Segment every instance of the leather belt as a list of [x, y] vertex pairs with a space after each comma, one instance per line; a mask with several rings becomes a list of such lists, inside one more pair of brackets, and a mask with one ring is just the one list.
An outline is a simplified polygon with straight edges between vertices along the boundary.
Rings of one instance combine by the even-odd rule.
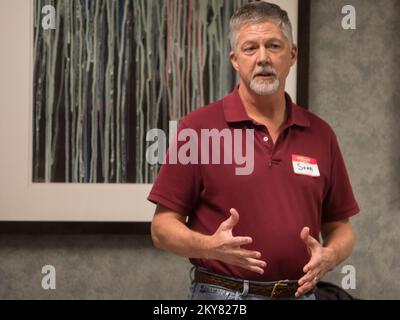
[[[297, 290], [298, 286], [297, 282], [290, 283], [282, 281], [277, 282], [269, 284], [259, 284], [249, 281], [249, 289], [248, 293], [251, 294], [266, 296], [273, 298], [289, 298], [294, 297]], [[206, 273], [196, 269], [195, 271], [194, 278], [197, 282], [219, 286], [228, 289], [243, 292], [243, 281], [230, 279], [213, 274]]]

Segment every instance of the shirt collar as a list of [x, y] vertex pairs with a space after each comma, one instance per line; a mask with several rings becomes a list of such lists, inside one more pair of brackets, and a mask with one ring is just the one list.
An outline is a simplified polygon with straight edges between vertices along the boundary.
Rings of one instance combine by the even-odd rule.
[[[254, 122], [247, 114], [242, 101], [239, 95], [238, 88], [239, 90], [239, 85], [235, 87], [234, 91], [227, 96], [223, 100], [223, 109], [225, 117], [225, 120], [229, 123], [248, 121]], [[306, 112], [304, 109], [293, 103], [291, 98], [290, 98], [289, 94], [285, 93], [286, 100], [289, 111], [289, 115], [287, 121], [287, 126], [297, 125], [301, 127], [310, 127], [310, 122]]]

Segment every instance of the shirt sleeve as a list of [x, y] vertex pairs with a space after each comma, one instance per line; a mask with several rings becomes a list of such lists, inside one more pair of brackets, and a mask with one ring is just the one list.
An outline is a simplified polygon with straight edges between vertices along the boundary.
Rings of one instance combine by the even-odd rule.
[[166, 158], [160, 169], [149, 195], [147, 199], [155, 204], [159, 204], [187, 217], [195, 208], [198, 202], [201, 193], [202, 187], [201, 169], [199, 164], [190, 163], [182, 165], [181, 161], [175, 161], [172, 159], [177, 159], [178, 152], [182, 146], [186, 144], [187, 140], [183, 141], [179, 141], [178, 136], [183, 129], [188, 129], [182, 119], [179, 124], [179, 128], [175, 138], [169, 147], [167, 153]]
[[345, 219], [358, 213], [360, 210], [355, 198], [353, 192], [340, 148], [339, 147], [336, 136], [333, 134], [332, 151], [331, 174], [329, 187], [323, 203], [322, 222], [330, 222]]

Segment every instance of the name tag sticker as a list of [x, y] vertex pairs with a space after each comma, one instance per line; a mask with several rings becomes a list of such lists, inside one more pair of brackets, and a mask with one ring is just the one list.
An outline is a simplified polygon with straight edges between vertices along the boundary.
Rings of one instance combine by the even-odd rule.
[[316, 159], [305, 156], [296, 155], [292, 155], [292, 161], [294, 172], [295, 174], [311, 176], [312, 177], [319, 177], [320, 173], [318, 167], [317, 161]]

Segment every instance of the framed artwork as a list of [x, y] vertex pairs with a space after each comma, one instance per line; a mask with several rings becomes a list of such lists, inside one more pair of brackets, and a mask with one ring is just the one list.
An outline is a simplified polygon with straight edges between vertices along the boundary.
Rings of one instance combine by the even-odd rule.
[[[154, 212], [154, 206], [146, 200], [160, 165], [150, 165], [146, 160], [147, 141], [146, 132], [157, 127], [168, 133], [170, 124], [193, 110], [222, 97], [232, 90], [238, 79], [229, 62], [229, 20], [234, 11], [249, 0], [150, 0], [51, 0], [15, 1], [7, 0], [1, 3], [0, 17], [5, 26], [14, 19], [6, 12], [18, 12], [22, 19], [16, 29], [6, 35], [1, 88], [10, 88], [2, 95], [1, 122], [1, 145], [5, 156], [1, 161], [1, 180], [0, 225], [13, 229], [13, 223], [20, 222], [28, 229], [36, 223], [48, 223], [61, 232], [66, 225], [91, 225], [117, 226], [125, 230], [123, 224], [147, 226]], [[299, 45], [299, 60], [289, 76], [287, 90], [300, 105], [307, 105], [308, 85], [308, 55], [309, 1], [282, 0], [274, 1], [288, 11], [294, 27], [294, 36]]]

